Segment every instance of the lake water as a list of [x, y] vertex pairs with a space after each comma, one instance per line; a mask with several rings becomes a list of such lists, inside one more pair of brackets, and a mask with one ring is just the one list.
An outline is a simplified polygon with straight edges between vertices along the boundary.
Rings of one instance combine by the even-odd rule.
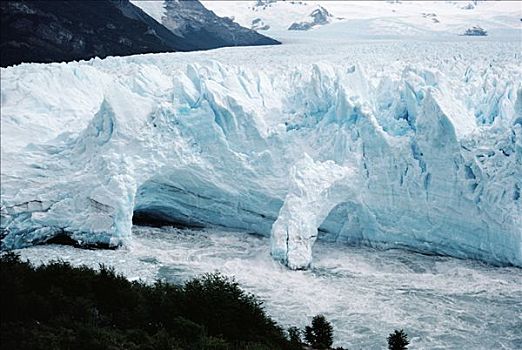
[[56, 245], [38, 246], [20, 250], [21, 256], [37, 263], [58, 259], [94, 267], [104, 264], [112, 266], [130, 279], [141, 279], [148, 282], [161, 279], [177, 283], [203, 273], [217, 271], [235, 278], [244, 289], [255, 294], [262, 300], [268, 313], [280, 324], [286, 327], [294, 324], [304, 328], [315, 314], [322, 313], [334, 324], [335, 345], [351, 349], [382, 349], [386, 347], [386, 336], [395, 329], [404, 329], [411, 339], [410, 349], [522, 349], [522, 269], [511, 267], [494, 267], [479, 262], [438, 256], [428, 256], [403, 250], [379, 250], [320, 242], [315, 244], [313, 268], [307, 271], [290, 271], [270, 258], [268, 238], [243, 233], [214, 230], [193, 231], [170, 228], [135, 227], [133, 240], [125, 247], [114, 251], [88, 250]]

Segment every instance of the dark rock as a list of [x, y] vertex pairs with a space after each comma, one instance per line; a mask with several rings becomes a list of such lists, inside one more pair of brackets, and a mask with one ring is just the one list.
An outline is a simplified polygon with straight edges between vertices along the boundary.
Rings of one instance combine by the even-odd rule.
[[471, 28], [470, 28], [465, 31], [463, 35], [468, 36], [486, 36], [488, 35], [486, 30], [485, 30], [479, 26], [475, 26]]
[[255, 31], [262, 30], [266, 30], [270, 29], [270, 26], [264, 23], [262, 19], [261, 18], [257, 18], [253, 20], [252, 19], [251, 28], [253, 30], [257, 30]]
[[316, 26], [320, 25], [324, 25], [330, 23], [333, 17], [324, 7], [320, 6], [309, 14], [310, 20], [301, 22], [296, 22], [292, 23], [288, 30], [308, 30]]
[[102, 58], [108, 55], [118, 56], [154, 52], [165, 52], [179, 50], [189, 50], [195, 48], [184, 39], [178, 37], [158, 23], [140, 9], [124, 0], [70, 1], [53, 0], [49, 1], [4, 1], [0, 2], [1, 20], [0, 48], [1, 52], [1, 67], [27, 62], [55, 62], [88, 59], [98, 56]]
[[217, 16], [215, 13], [207, 9], [198, 1], [193, 0], [187, 1], [179, 1], [165, 0], [166, 13], [161, 23], [174, 33], [188, 40], [195, 45], [197, 49], [208, 49], [220, 47], [237, 46], [244, 46], [267, 45], [280, 44], [279, 42], [258, 33], [253, 30], [245, 28], [234, 22], [230, 18]]
[[110, 56], [121, 56], [137, 54], [196, 50], [230, 46], [278, 44], [278, 42], [241, 26], [229, 19], [219, 17], [205, 8], [197, 1], [168, 1], [165, 25], [158, 22], [128, 0], [85, 0], [81, 1], [59, 0], [38, 1], [34, 0], [0, 1], [1, 20], [0, 43], [0, 65], [4, 67], [25, 62], [36, 62], [43, 63], [68, 61]]

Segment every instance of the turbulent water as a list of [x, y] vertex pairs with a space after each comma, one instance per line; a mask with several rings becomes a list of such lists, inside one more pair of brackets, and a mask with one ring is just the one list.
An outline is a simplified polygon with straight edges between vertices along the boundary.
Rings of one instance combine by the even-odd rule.
[[244, 289], [255, 294], [264, 301], [267, 312], [283, 326], [296, 325], [304, 327], [316, 313], [324, 313], [334, 324], [336, 344], [353, 349], [383, 349], [386, 344], [386, 335], [397, 328], [404, 328], [411, 338], [411, 349], [522, 349], [522, 270], [514, 267], [495, 267], [478, 262], [438, 256], [428, 256], [396, 249], [382, 251], [367, 248], [335, 245], [321, 241], [314, 246], [314, 265], [309, 271], [290, 271], [269, 257], [269, 240], [261, 236], [215, 230], [196, 231], [165, 228], [134, 227], [134, 239], [127, 247], [112, 251], [86, 250], [54, 245], [38, 246], [20, 250], [21, 256], [37, 263], [58, 259], [95, 267], [102, 263], [111, 266], [131, 279], [141, 279], [148, 282], [161, 279], [176, 283], [206, 272], [219, 271], [228, 276], [234, 276]]

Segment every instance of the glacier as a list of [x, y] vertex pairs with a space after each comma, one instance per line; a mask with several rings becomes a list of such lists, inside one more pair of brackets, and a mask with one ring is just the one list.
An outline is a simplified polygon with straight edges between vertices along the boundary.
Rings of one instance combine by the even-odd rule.
[[117, 246], [132, 240], [132, 215], [148, 216], [189, 226], [218, 226], [271, 237], [272, 255], [293, 269], [305, 269], [311, 265], [315, 239], [377, 247], [401, 247], [427, 253], [479, 259], [493, 264], [522, 266], [522, 73], [519, 42], [497, 40], [483, 41], [459, 38], [454, 41], [429, 42], [401, 41], [352, 42], [318, 47], [296, 44], [273, 47], [217, 49], [210, 52], [158, 54], [54, 64], [25, 64], [1, 70], [1, 225], [3, 250], [29, 246], [64, 234], [83, 244], [102, 244]]

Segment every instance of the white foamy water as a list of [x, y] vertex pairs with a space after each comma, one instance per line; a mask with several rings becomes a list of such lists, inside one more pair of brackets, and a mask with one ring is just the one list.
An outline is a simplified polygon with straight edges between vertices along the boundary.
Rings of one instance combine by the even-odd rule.
[[95, 267], [102, 263], [110, 265], [131, 279], [140, 279], [150, 282], [160, 278], [176, 283], [206, 272], [219, 271], [228, 276], [234, 276], [244, 289], [255, 294], [264, 302], [267, 312], [283, 326], [296, 325], [303, 328], [315, 314], [322, 313], [333, 323], [337, 345], [355, 349], [381, 349], [386, 347], [386, 336], [395, 329], [403, 328], [411, 338], [411, 349], [522, 349], [522, 269], [510, 267], [495, 267], [472, 261], [436, 256], [428, 256], [401, 250], [377, 250], [318, 242], [314, 248], [314, 267], [308, 271], [290, 271], [269, 257], [269, 239], [237, 232], [180, 230], [172, 228], [135, 227], [133, 242], [127, 247], [113, 251], [92, 251], [57, 245], [39, 246], [20, 250], [21, 256], [37, 263], [59, 259]]

